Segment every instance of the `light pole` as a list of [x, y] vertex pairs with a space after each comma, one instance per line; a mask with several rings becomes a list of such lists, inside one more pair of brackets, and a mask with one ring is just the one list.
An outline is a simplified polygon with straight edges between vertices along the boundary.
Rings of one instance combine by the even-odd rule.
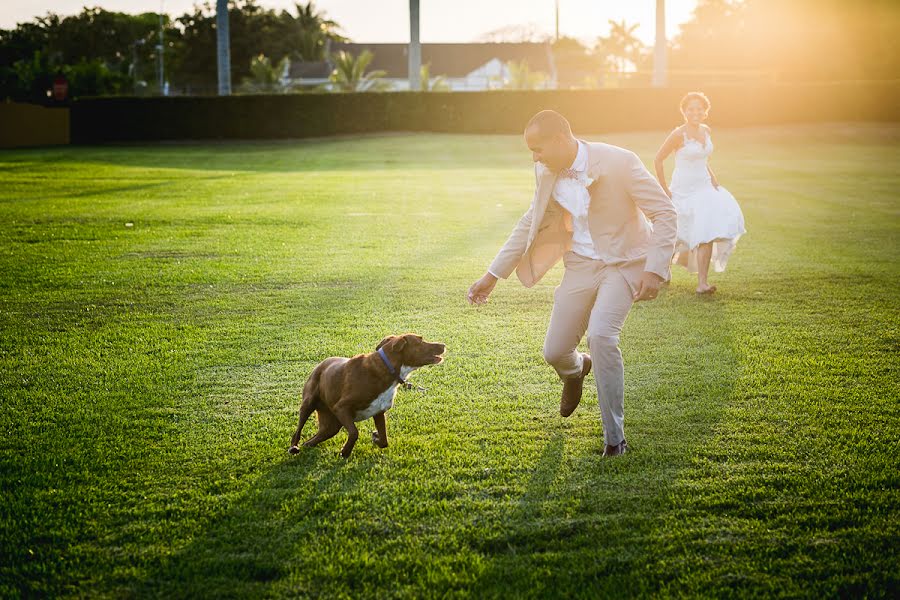
[[421, 60], [421, 47], [419, 37], [419, 0], [409, 0], [410, 24], [410, 40], [408, 56], [408, 74], [410, 91], [418, 91], [421, 86], [420, 80]]
[[132, 45], [133, 55], [132, 67], [133, 85], [133, 91], [137, 96], [138, 90], [139, 77], [138, 68], [138, 47], [145, 44], [145, 39], [139, 39], [134, 41]]
[[653, 84], [654, 87], [662, 87], [666, 85], [666, 43], [665, 20], [665, 0], [656, 0], [656, 31], [654, 57]]
[[165, 78], [164, 75], [164, 32], [163, 7], [164, 0], [160, 0], [159, 25], [159, 44], [157, 45], [158, 57], [158, 87], [160, 95], [168, 95], [164, 85]]
[[559, 40], [559, 0], [555, 0], [555, 41], [558, 42]]
[[217, 17], [216, 21], [217, 29], [217, 55], [218, 77], [218, 94], [221, 96], [227, 96], [231, 94], [230, 50], [228, 4], [227, 0], [217, 0]]

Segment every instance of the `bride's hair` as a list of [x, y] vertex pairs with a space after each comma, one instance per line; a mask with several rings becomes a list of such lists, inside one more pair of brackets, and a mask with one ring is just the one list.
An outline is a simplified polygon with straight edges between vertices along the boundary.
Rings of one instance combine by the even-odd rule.
[[706, 110], [710, 109], [711, 104], [707, 96], [701, 92], [688, 92], [682, 99], [680, 105], [681, 111], [683, 112], [690, 101], [694, 99], [700, 100], [704, 106]]

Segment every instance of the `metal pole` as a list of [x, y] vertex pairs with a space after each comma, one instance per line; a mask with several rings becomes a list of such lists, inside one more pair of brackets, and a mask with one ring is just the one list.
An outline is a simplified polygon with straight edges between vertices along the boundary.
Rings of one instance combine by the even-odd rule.
[[654, 56], [653, 87], [661, 87], [665, 86], [667, 81], [666, 48], [665, 13], [665, 0], [656, 0], [656, 32]]
[[555, 0], [555, 41], [559, 42], [559, 0]]
[[231, 94], [230, 51], [228, 0], [217, 0], [217, 55], [218, 77], [218, 94], [221, 96], [227, 96]]
[[420, 80], [421, 58], [421, 46], [419, 36], [419, 0], [409, 0], [410, 24], [410, 40], [408, 56], [408, 68], [409, 86], [411, 91], [416, 91], [420, 90], [421, 84]]
[[157, 47], [158, 53], [158, 87], [160, 95], [167, 95], [164, 86], [165, 77], [164, 76], [164, 35], [163, 4], [164, 0], [160, 0], [159, 25], [159, 43]]
[[133, 83], [133, 92], [136, 96], [137, 93], [138, 75], [137, 66], [138, 68], [138, 54], [137, 50], [138, 42], [137, 40], [132, 43], [133, 55], [132, 67]]

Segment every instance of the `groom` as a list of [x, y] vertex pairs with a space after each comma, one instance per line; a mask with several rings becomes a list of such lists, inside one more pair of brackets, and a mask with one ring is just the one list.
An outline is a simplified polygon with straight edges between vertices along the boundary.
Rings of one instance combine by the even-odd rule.
[[[656, 298], [661, 283], [669, 279], [669, 266], [676, 238], [676, 213], [672, 202], [633, 152], [607, 144], [587, 142], [574, 138], [568, 121], [560, 114], [546, 109], [536, 114], [525, 128], [525, 139], [535, 163], [536, 191], [529, 210], [523, 215], [485, 274], [468, 289], [468, 300], [472, 305], [485, 303], [499, 278], [508, 278], [514, 269], [522, 284], [531, 288], [562, 257], [566, 269], [557, 290], [543, 349], [543, 356], [564, 381], [560, 411], [565, 418], [574, 411], [581, 399], [584, 379], [594, 365], [605, 444], [604, 456], [615, 456], [627, 452], [624, 430], [624, 366], [618, 346], [620, 332], [633, 302]], [[576, 347], [586, 332], [590, 354], [576, 352]]]

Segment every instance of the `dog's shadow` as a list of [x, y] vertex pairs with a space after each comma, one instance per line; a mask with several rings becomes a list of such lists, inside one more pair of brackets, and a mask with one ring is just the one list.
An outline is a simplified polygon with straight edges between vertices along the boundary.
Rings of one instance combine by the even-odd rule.
[[285, 577], [284, 568], [296, 554], [298, 541], [307, 538], [318, 523], [327, 523], [342, 502], [354, 494], [380, 460], [378, 455], [358, 452], [349, 460], [340, 459], [331, 443], [318, 448], [302, 448], [298, 455], [286, 455], [255, 481], [252, 486], [232, 502], [220, 503], [226, 507], [221, 514], [209, 519], [207, 528], [145, 576], [137, 597], [203, 597], [209, 595], [211, 582], [218, 589], [228, 589], [234, 596], [262, 595], [267, 583]]

